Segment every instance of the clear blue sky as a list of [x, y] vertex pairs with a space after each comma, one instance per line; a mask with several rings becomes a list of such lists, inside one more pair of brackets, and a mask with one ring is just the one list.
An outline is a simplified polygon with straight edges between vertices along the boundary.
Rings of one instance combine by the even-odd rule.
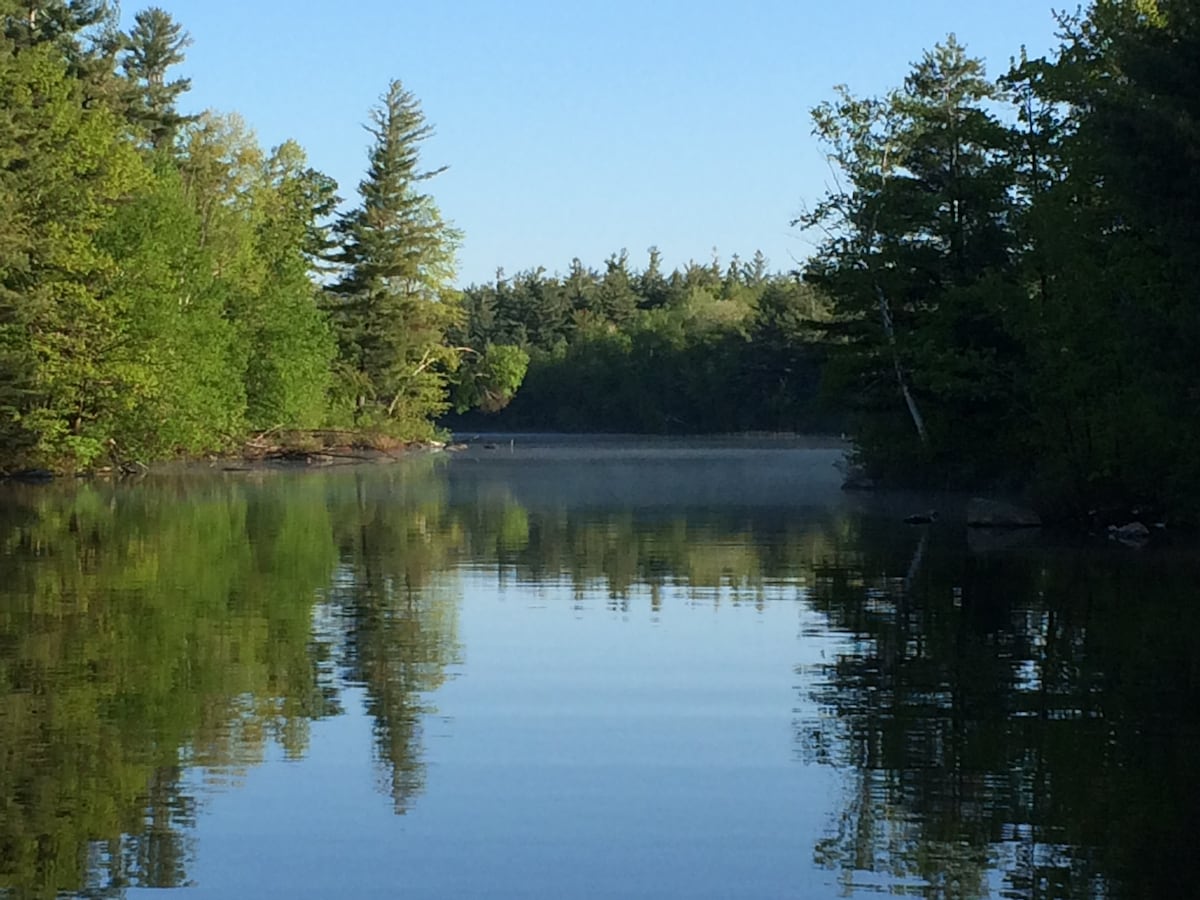
[[[1036, 56], [1055, 46], [1051, 0], [861, 0], [837, 3], [796, 0], [509, 0], [321, 0], [158, 0], [195, 39], [182, 72], [194, 80], [184, 108], [240, 112], [267, 148], [293, 137], [307, 149], [313, 165], [338, 179], [343, 197], [353, 197], [364, 168], [368, 137], [360, 125], [393, 76], [417, 96], [438, 134], [424, 145], [424, 163], [451, 168], [429, 185], [443, 213], [466, 233], [459, 264], [462, 283], [488, 280], [499, 265], [511, 272], [540, 265], [564, 272], [574, 256], [599, 267], [610, 253], [625, 247], [639, 269], [651, 244], [661, 247], [667, 267], [738, 253], [746, 259], [761, 248], [776, 270], [792, 268], [811, 248], [787, 223], [820, 194], [829, 178], [822, 154], [810, 133], [808, 111], [841, 82], [866, 95], [898, 85], [922, 51], [953, 32], [998, 75], [1023, 44]], [[124, 0], [126, 20], [142, 5]]]

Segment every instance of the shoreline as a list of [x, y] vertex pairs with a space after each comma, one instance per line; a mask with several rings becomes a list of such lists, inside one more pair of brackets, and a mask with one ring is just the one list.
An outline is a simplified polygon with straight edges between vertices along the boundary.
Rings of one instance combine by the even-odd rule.
[[149, 475], [183, 471], [236, 472], [321, 468], [367, 464], [386, 464], [419, 454], [465, 449], [465, 445], [453, 444], [438, 440], [403, 441], [372, 434], [346, 431], [331, 432], [305, 432], [310, 435], [322, 434], [357, 435], [352, 440], [318, 444], [311, 442], [264, 442], [261, 435], [246, 441], [238, 451], [178, 456], [148, 463], [123, 461], [78, 471], [30, 468], [0, 473], [0, 484], [38, 484], [76, 480], [140, 478]]

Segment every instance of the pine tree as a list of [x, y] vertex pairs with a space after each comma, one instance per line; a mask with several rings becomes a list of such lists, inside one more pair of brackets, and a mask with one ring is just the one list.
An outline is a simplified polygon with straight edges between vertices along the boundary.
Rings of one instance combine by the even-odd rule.
[[573, 310], [576, 315], [592, 312], [598, 285], [598, 277], [595, 271], [585, 267], [579, 258], [575, 256], [572, 260], [567, 276], [564, 280], [564, 293]]
[[101, 102], [114, 110], [123, 109], [127, 100], [120, 87], [121, 80], [115, 75], [116, 57], [125, 40], [118, 27], [118, 7], [106, 0], [0, 0], [0, 25], [12, 50], [19, 51], [40, 46], [49, 47], [66, 65], [68, 74], [84, 86], [78, 101], [89, 107]]
[[1195, 260], [1200, 250], [1200, 190], [1195, 174], [1200, 145], [1200, 9], [1196, 0], [1097, 0], [1084, 11], [1058, 17], [1063, 44], [1054, 60], [1022, 59], [1008, 79], [1021, 105], [1021, 189], [1029, 196], [1030, 211], [1021, 219], [1024, 264], [1038, 301], [1025, 327], [1031, 360], [1032, 405], [1038, 429], [1038, 472], [1054, 502], [1075, 509], [1130, 505], [1173, 507], [1189, 517], [1200, 504], [1200, 466], [1192, 449], [1200, 437], [1194, 412], [1200, 388], [1195, 362], [1200, 346], [1196, 301], [1200, 288]]
[[756, 250], [751, 262], [745, 265], [743, 273], [743, 279], [747, 285], [757, 288], [762, 286], [767, 281], [769, 265], [766, 257], [761, 250]]
[[881, 98], [857, 98], [841, 87], [838, 101], [814, 109], [816, 132], [829, 146], [831, 161], [845, 172], [847, 189], [832, 192], [796, 224], [819, 228], [829, 235], [807, 266], [806, 275], [835, 299], [841, 341], [836, 374], [864, 414], [857, 437], [867, 461], [915, 477], [920, 469], [946, 477], [949, 459], [968, 480], [1020, 457], [1022, 449], [995, 440], [993, 434], [1016, 437], [1023, 430], [1002, 418], [1015, 411], [1020, 349], [1006, 325], [1004, 311], [1025, 301], [1012, 269], [1014, 204], [1011, 136], [986, 107], [1000, 92], [952, 35], [915, 63], [902, 89]]
[[657, 246], [651, 246], [648, 250], [649, 257], [647, 267], [642, 273], [638, 281], [638, 292], [642, 299], [642, 306], [646, 309], [656, 309], [666, 305], [669, 298], [669, 290], [667, 282], [662, 273], [661, 264], [661, 252]]
[[133, 122], [145, 130], [152, 146], [160, 150], [171, 145], [180, 125], [191, 119], [178, 113], [176, 106], [179, 97], [190, 89], [190, 79], [183, 78], [167, 81], [167, 70], [185, 61], [184, 49], [191, 44], [191, 38], [166, 11], [158, 7], [151, 7], [136, 14], [134, 27], [129, 35], [122, 65], [125, 75], [136, 87], [136, 96], [128, 111]]
[[373, 137], [367, 177], [359, 184], [360, 206], [341, 217], [335, 229], [343, 244], [340, 260], [345, 274], [331, 290], [330, 310], [338, 338], [340, 360], [352, 400], [355, 421], [361, 424], [380, 423], [406, 435], [428, 432], [431, 418], [448, 408], [446, 372], [457, 364], [457, 353], [445, 345], [446, 330], [458, 316], [458, 300], [451, 287], [460, 232], [445, 222], [423, 184], [445, 169], [422, 170], [419, 157], [420, 144], [433, 134], [416, 98], [395, 80], [372, 113], [368, 130]]

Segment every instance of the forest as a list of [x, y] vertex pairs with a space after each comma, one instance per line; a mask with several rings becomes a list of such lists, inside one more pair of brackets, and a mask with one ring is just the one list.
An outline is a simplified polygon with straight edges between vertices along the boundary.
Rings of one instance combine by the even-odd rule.
[[[465, 345], [523, 350], [524, 377], [514, 395], [489, 398], [473, 413], [448, 420], [457, 427], [678, 434], [754, 431], [828, 431], [840, 423], [839, 415], [818, 401], [824, 350], [820, 329], [830, 313], [823, 295], [794, 276], [771, 273], [761, 252], [745, 263], [735, 256], [724, 267], [716, 256], [706, 265], [692, 262], [682, 270], [663, 273], [659, 251], [652, 247], [644, 270], [634, 270], [625, 251], [611, 255], [600, 273], [574, 259], [563, 277], [540, 269], [507, 277], [500, 271], [492, 284], [470, 286], [463, 291], [464, 324], [457, 334]], [[491, 373], [492, 384], [505, 382]]]
[[835, 178], [791, 223], [816, 246], [796, 272], [774, 272], [763, 257], [693, 263], [667, 274], [655, 249], [640, 268], [620, 250], [598, 272], [574, 260], [564, 272], [526, 271], [465, 287], [457, 285], [456, 251], [465, 238], [437, 208], [419, 149], [432, 132], [416, 97], [394, 80], [368, 115], [367, 169], [352, 201], [291, 142], [265, 151], [238, 116], [180, 112], [189, 82], [171, 75], [191, 42], [184, 27], [160, 8], [139, 12], [126, 32], [105, 0], [0, 0], [0, 92], [0, 470], [84, 471], [202, 453], [235, 453], [249, 437], [285, 430], [332, 431], [384, 442], [427, 439], [455, 426], [688, 433], [755, 430], [847, 432], [857, 464], [882, 483], [1023, 490], [1043, 508], [1071, 512], [1107, 505], [1151, 505], [1179, 521], [1200, 510], [1200, 415], [1200, 283], [1194, 262], [1200, 246], [1200, 5], [1196, 0], [1100, 0], [1058, 19], [1060, 48], [1045, 59], [1021, 51], [996, 76], [952, 34], [922, 55], [889, 93], [864, 97], [841, 85], [810, 116]]

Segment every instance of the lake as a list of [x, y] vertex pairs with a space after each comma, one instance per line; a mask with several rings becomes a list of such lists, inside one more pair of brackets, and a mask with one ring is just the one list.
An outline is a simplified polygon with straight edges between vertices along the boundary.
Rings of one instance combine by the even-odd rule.
[[[1178, 898], [1200, 896], [1200, 555], [1188, 541], [1136, 549], [1097, 539], [967, 534], [958, 498], [842, 493], [836, 443], [798, 440], [646, 440], [520, 436], [455, 454], [418, 455], [392, 465], [242, 472], [178, 470], [127, 483], [90, 482], [0, 486], [0, 897], [681, 897]], [[902, 516], [936, 504], [943, 514], [931, 527], [905, 526]]]

